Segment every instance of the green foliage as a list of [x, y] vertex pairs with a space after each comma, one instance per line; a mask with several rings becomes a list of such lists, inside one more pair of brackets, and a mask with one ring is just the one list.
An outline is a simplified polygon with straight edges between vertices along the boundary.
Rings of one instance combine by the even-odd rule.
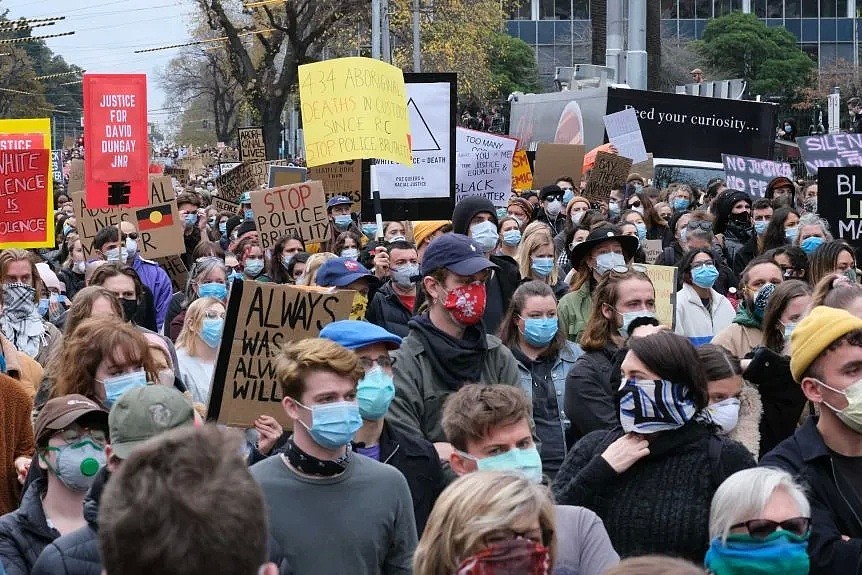
[[491, 37], [490, 66], [493, 84], [496, 91], [496, 99], [505, 100], [511, 92], [519, 91], [527, 93], [540, 91], [539, 77], [534, 50], [526, 43], [520, 39], [496, 31]]
[[794, 36], [782, 27], [768, 27], [754, 15], [736, 12], [713, 20], [706, 25], [702, 39], [695, 43], [695, 48], [704, 60], [708, 68], [728, 71], [733, 77], [746, 79], [751, 94], [780, 95], [789, 98], [812, 83], [815, 64], [796, 44]]

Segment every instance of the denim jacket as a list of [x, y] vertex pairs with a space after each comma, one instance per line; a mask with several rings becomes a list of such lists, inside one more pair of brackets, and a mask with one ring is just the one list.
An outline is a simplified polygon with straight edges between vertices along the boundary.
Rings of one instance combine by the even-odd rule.
[[[565, 345], [561, 350], [553, 366], [551, 376], [555, 390], [558, 408], [560, 414], [562, 429], [564, 433], [570, 428], [570, 420], [566, 415], [564, 409], [566, 377], [577, 359], [584, 353], [579, 345], [567, 340]], [[520, 378], [520, 384], [523, 390], [532, 401], [532, 379], [531, 370], [520, 361], [517, 362]]]

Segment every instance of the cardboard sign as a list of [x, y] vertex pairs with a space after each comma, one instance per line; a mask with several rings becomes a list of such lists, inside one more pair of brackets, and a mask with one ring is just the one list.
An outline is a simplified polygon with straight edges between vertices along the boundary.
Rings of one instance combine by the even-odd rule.
[[720, 162], [722, 153], [751, 157], [771, 157], [774, 144], [776, 119], [778, 106], [770, 103], [684, 95], [664, 92], [644, 91], [631, 89], [607, 88], [607, 115], [630, 108], [635, 110], [646, 149], [659, 158], [674, 158], [703, 161]]
[[333, 59], [299, 66], [299, 87], [306, 160], [309, 167], [345, 160], [368, 158], [378, 158], [408, 165], [412, 164], [410, 134], [407, 112], [407, 100], [404, 79], [400, 68], [370, 58], [352, 57]]
[[211, 201], [212, 206], [216, 208], [220, 212], [227, 212], [231, 214], [238, 214], [240, 206], [236, 203], [228, 201], [216, 196], [212, 196]]
[[204, 173], [205, 162], [203, 157], [199, 156], [195, 156], [193, 157], [188, 157], [180, 159], [176, 162], [176, 167], [188, 170], [189, 176], [195, 176]]
[[190, 173], [188, 169], [173, 166], [171, 167], [165, 167], [162, 172], [163, 175], [171, 178], [175, 178], [180, 185], [184, 186], [188, 185]]
[[596, 155], [595, 165], [591, 171], [584, 194], [588, 199], [603, 201], [608, 200], [611, 190], [618, 186], [625, 183], [632, 166], [631, 159], [600, 151]]
[[287, 234], [297, 234], [307, 243], [317, 243], [329, 239], [330, 227], [326, 207], [326, 200], [321, 181], [309, 181], [291, 185], [251, 192], [252, 209], [262, 248], [266, 250], [272, 248], [279, 238]]
[[52, 180], [50, 165], [50, 150], [25, 149], [23, 150], [0, 150], [0, 249], [53, 247], [55, 243], [54, 232]]
[[783, 176], [793, 180], [793, 172], [789, 163], [776, 161], [723, 154], [722, 156], [726, 178], [726, 184], [728, 188], [748, 192], [754, 199], [764, 197], [769, 182], [776, 177]]
[[143, 208], [113, 208], [91, 209], [87, 206], [83, 191], [72, 193], [71, 197], [78, 231], [86, 257], [91, 257], [93, 239], [98, 231], [105, 227], [118, 225], [120, 221], [128, 221], [134, 224], [139, 232], [138, 247], [142, 257], [151, 259], [185, 253], [183, 229], [176, 202], [176, 196], [169, 178], [162, 176], [151, 178], [148, 183], [150, 205]]
[[267, 161], [263, 127], [254, 127], [238, 128], [239, 155], [241, 163], [251, 163], [261, 161]]
[[661, 239], [651, 240], [648, 239], [641, 243], [645, 254], [646, 262], [652, 264], [656, 262], [663, 250], [662, 241]]
[[801, 154], [809, 174], [817, 175], [819, 167], [833, 167], [862, 166], [862, 134], [851, 134], [836, 134], [801, 137], [796, 139]]
[[83, 74], [84, 113], [84, 135], [87, 146], [85, 158], [85, 169], [87, 204], [91, 209], [118, 207], [145, 207], [148, 203], [148, 139], [146, 74]]
[[79, 192], [84, 190], [84, 168], [85, 164], [83, 160], [77, 159], [73, 159], [70, 163], [67, 186], [67, 193]]
[[234, 168], [216, 178], [214, 182], [220, 198], [238, 204], [240, 197], [244, 192], [259, 189], [268, 183], [270, 165], [286, 166], [288, 162], [283, 159], [270, 162], [262, 162], [239, 164]]
[[517, 140], [458, 127], [456, 131], [457, 160], [455, 185], [456, 189], [456, 203], [467, 196], [479, 196], [487, 198], [497, 207], [506, 207], [512, 190], [512, 162]]
[[225, 326], [214, 370], [214, 375], [208, 406], [207, 419], [224, 425], [247, 428], [262, 414], [273, 416], [288, 430], [292, 424], [281, 405], [282, 394], [274, 373], [274, 360], [279, 347], [289, 342], [317, 336], [322, 328], [333, 321], [348, 319], [352, 306], [354, 291], [339, 291], [331, 293], [328, 289], [236, 280], [232, 285], [226, 313]]
[[829, 223], [829, 228], [836, 239], [843, 239], [857, 248], [862, 247], [862, 167], [821, 167], [818, 171], [817, 179], [818, 185], [818, 198], [817, 203], [819, 215]]
[[358, 214], [361, 210], [362, 190], [362, 182], [361, 161], [350, 160], [308, 168], [307, 179], [321, 181], [325, 192], [327, 201], [333, 197], [340, 196], [346, 196], [353, 200], [351, 211]]
[[512, 163], [512, 187], [516, 190], [532, 190], [533, 180], [532, 172], [526, 150], [516, 150]]
[[188, 271], [180, 255], [165, 256], [167, 257], [156, 258], [155, 260], [167, 273], [171, 281], [174, 292], [185, 292], [188, 280]]
[[585, 151], [584, 146], [569, 144], [548, 144], [544, 143], [538, 145], [534, 166], [533, 183], [535, 190], [556, 183], [560, 177], [569, 176], [578, 181], [583, 169], [583, 162]]
[[647, 160], [643, 161], [644, 162], [633, 163], [630, 173], [639, 173], [644, 179], [646, 184], [649, 185], [650, 181], [654, 179], [655, 175], [653, 160], [653, 154], [649, 153], [647, 155]]
[[672, 331], [675, 326], [675, 312], [678, 268], [671, 266], [645, 265], [647, 275], [653, 283], [656, 299], [656, 316], [662, 325], [667, 325]]
[[272, 188], [294, 184], [306, 181], [307, 177], [308, 169], [304, 167], [286, 166], [281, 166], [271, 165], [269, 168], [269, 174], [267, 183], [267, 187]]
[[604, 116], [603, 119], [610, 143], [616, 148], [619, 155], [630, 159], [635, 163], [647, 161], [647, 154], [637, 117], [633, 107], [627, 109]]

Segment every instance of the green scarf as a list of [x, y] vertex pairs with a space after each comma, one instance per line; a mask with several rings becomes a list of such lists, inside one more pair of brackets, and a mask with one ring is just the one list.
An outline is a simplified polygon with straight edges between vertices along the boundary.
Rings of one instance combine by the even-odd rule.
[[733, 323], [748, 327], [760, 329], [761, 327], [761, 321], [755, 318], [747, 309], [744, 304], [740, 304], [737, 314], [733, 320]]

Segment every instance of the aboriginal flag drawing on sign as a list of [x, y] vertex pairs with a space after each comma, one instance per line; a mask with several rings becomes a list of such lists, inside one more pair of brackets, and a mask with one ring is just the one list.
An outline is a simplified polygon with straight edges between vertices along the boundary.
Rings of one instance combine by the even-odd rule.
[[171, 208], [170, 204], [142, 209], [136, 211], [137, 226], [140, 231], [144, 231], [172, 226], [174, 222], [172, 218]]

